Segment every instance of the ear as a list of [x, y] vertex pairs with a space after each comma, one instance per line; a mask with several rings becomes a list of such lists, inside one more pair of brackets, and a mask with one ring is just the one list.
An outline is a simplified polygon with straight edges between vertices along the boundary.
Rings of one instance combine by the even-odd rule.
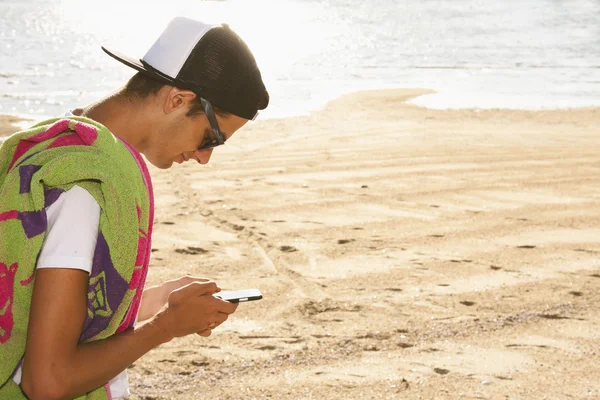
[[197, 97], [195, 93], [191, 91], [187, 90], [183, 90], [176, 87], [167, 86], [168, 90], [166, 94], [163, 107], [163, 111], [167, 114], [177, 111], [182, 109], [187, 111], [189, 108], [192, 101]]

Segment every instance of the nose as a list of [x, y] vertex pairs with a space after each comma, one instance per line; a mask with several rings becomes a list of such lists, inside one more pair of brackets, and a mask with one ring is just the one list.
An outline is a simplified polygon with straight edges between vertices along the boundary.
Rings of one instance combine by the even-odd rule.
[[207, 149], [203, 150], [195, 151], [194, 156], [198, 162], [198, 163], [203, 164], [207, 164], [209, 161], [211, 157], [213, 149]]

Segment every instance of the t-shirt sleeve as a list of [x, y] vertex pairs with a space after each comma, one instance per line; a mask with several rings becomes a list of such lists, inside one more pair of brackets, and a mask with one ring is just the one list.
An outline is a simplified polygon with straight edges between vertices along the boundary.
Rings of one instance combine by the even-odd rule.
[[100, 215], [100, 207], [92, 195], [79, 186], [73, 186], [70, 190], [60, 195], [58, 199], [46, 209], [47, 219], [47, 228], [46, 235], [37, 264], [37, 268], [66, 268], [79, 269], [91, 272], [93, 258], [97, 240]]

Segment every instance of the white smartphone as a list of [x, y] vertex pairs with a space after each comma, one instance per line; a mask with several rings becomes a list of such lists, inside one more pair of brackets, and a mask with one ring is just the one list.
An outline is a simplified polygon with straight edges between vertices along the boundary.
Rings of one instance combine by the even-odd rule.
[[224, 291], [214, 294], [214, 296], [233, 303], [244, 302], [262, 299], [262, 293], [257, 289], [244, 289], [246, 290], [228, 291]]

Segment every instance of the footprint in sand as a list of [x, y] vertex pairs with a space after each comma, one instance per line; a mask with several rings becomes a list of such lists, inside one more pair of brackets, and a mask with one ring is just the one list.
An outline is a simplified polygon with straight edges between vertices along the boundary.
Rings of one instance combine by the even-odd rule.
[[432, 353], [439, 352], [440, 350], [440, 349], [432, 347], [430, 348], [424, 349], [423, 351], [428, 353]]
[[178, 356], [191, 355], [198, 353], [196, 351], [186, 350], [179, 350], [181, 351], [177, 351], [173, 352]]
[[292, 246], [283, 245], [285, 246], [279, 246], [279, 250], [283, 252], [293, 252], [298, 251], [298, 249]]
[[202, 248], [190, 246], [182, 249], [175, 249], [176, 254], [177, 253], [189, 255], [194, 255], [207, 253], [209, 251]]
[[578, 291], [572, 291], [568, 293], [570, 294], [577, 297], [583, 296], [583, 293]]
[[569, 319], [571, 318], [561, 316], [556, 314], [546, 314], [544, 315], [540, 315], [541, 318], [555, 320], [562, 320]]
[[336, 242], [339, 244], [345, 244], [349, 243], [354, 242], [354, 239], [340, 239]]
[[579, 252], [583, 252], [592, 254], [596, 253], [600, 253], [598, 251], [590, 250], [579, 248], [580, 249], [576, 249], [573, 251]]
[[273, 350], [274, 350], [278, 347], [271, 345], [265, 345], [257, 348], [259, 350], [266, 351]]
[[363, 350], [366, 351], [378, 351], [380, 350], [378, 346], [374, 344], [367, 344], [363, 346]]
[[335, 311], [356, 312], [361, 311], [361, 306], [356, 304], [342, 303], [338, 303], [328, 299], [326, 299], [319, 301], [313, 301], [311, 300], [300, 306], [299, 307], [300, 312], [306, 316], [310, 317], [319, 314], [327, 312]]

